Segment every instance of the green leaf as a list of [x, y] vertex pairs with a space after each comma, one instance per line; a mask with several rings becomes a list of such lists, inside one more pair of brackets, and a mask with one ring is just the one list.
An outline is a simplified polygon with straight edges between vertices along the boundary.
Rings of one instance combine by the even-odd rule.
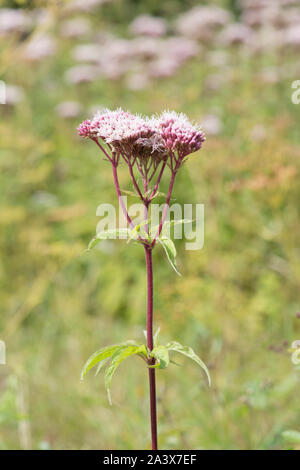
[[208, 369], [206, 365], [204, 363], [199, 357], [193, 350], [191, 347], [181, 345], [180, 343], [174, 341], [167, 343], [166, 347], [169, 351], [172, 350], [177, 352], [188, 357], [197, 363], [205, 372], [208, 379], [209, 386], [211, 385], [211, 381]]
[[128, 236], [130, 232], [131, 231], [127, 228], [121, 228], [117, 229], [111, 229], [97, 233], [96, 236], [91, 241], [88, 246], [87, 252], [88, 251], [89, 251], [97, 245], [100, 241], [108, 239], [114, 239], [120, 236], [120, 235], [124, 235]]
[[150, 352], [151, 357], [153, 357], [158, 360], [158, 365], [154, 365], [161, 369], [165, 369], [169, 364], [169, 355], [167, 347], [163, 346], [157, 346]]
[[91, 370], [95, 365], [104, 360], [111, 357], [117, 350], [124, 346], [133, 345], [138, 346], [136, 342], [129, 340], [130, 341], [123, 342], [115, 345], [111, 345], [100, 349], [93, 353], [86, 362], [81, 372], [81, 381], [90, 369]]
[[137, 198], [139, 198], [139, 197], [135, 192], [127, 190], [121, 189], [121, 193]]
[[99, 374], [104, 367], [110, 359], [109, 357], [105, 359], [100, 362], [95, 373], [95, 377]]
[[171, 265], [175, 271], [179, 276], [181, 276], [176, 267], [176, 254], [177, 254], [175, 246], [172, 240], [166, 237], [161, 237], [157, 239], [159, 242], [163, 247], [166, 253], [168, 259]]
[[91, 355], [87, 361], [82, 369], [81, 374], [81, 379], [82, 381], [84, 377], [90, 369], [91, 369], [97, 364], [107, 358], [111, 357], [115, 351], [119, 349], [121, 345], [119, 343], [118, 345], [114, 345], [105, 347], [100, 349]]
[[140, 355], [147, 357], [147, 351], [145, 345], [126, 345], [128, 346], [123, 346], [114, 352], [113, 356], [112, 356], [110, 365], [107, 367], [105, 375], [105, 385], [107, 392], [110, 405], [112, 404], [111, 398], [110, 389], [112, 378], [116, 370], [120, 364], [122, 362], [129, 357], [133, 355]]
[[[190, 223], [194, 222], [193, 221], [193, 219], [176, 219], [178, 220], [166, 221], [165, 221], [163, 225], [162, 234], [164, 234], [164, 231], [168, 228], [172, 227], [172, 226]], [[156, 235], [158, 228], [159, 230], [159, 225], [155, 225], [157, 226], [151, 227], [151, 233], [154, 237]]]
[[295, 430], [287, 430], [283, 432], [282, 431], [282, 436], [286, 441], [291, 443], [300, 444], [300, 432]]
[[163, 227], [169, 227], [177, 225], [185, 224], [190, 223], [194, 222], [193, 221], [192, 219], [174, 219], [176, 220], [169, 221], [165, 221], [163, 225]]

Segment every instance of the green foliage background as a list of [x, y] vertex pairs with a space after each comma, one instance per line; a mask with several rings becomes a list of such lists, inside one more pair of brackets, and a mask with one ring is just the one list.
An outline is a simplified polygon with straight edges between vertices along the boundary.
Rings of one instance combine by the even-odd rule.
[[[299, 248], [299, 107], [291, 103], [291, 79], [283, 79], [274, 85], [261, 83], [256, 78], [262, 67], [292, 64], [296, 58], [293, 54], [282, 57], [272, 54], [254, 59], [236, 53], [230, 58], [233, 80], [214, 93], [204, 91], [204, 82], [214, 71], [212, 66], [197, 60], [191, 62], [173, 78], [158, 82], [147, 91], [128, 91], [122, 82], [101, 81], [77, 88], [66, 85], [62, 74], [69, 64], [69, 43], [61, 40], [59, 54], [36, 67], [27, 66], [15, 60], [16, 43], [1, 42], [1, 73], [5, 80], [25, 87], [26, 95], [21, 105], [10, 111], [1, 105], [0, 210], [0, 310], [0, 336], [7, 344], [7, 366], [0, 366], [0, 448], [101, 449], [142, 449], [149, 445], [147, 370], [138, 358], [128, 359], [115, 377], [112, 391], [114, 406], [109, 408], [102, 378], [90, 375], [83, 385], [79, 381], [81, 367], [89, 355], [99, 347], [131, 338], [141, 340], [145, 322], [145, 276], [144, 253], [140, 246], [123, 242], [104, 242], [100, 249], [87, 254], [83, 252], [95, 232], [97, 206], [103, 202], [116, 203], [109, 168], [92, 144], [79, 141], [76, 135], [77, 121], [66, 121], [57, 117], [54, 108], [62, 100], [79, 100], [87, 111], [91, 105], [119, 106], [141, 113], [155, 113], [167, 108], [183, 111], [196, 120], [216, 109], [224, 124], [221, 135], [208, 138], [201, 152], [192, 156], [178, 177], [173, 195], [179, 203], [200, 202], [205, 204], [205, 245], [202, 251], [185, 251], [183, 242], [177, 242], [178, 266], [184, 277], [178, 278], [168, 265], [159, 246], [155, 251], [155, 324], [161, 328], [161, 341], [174, 339], [192, 346], [209, 367], [213, 383], [210, 391], [198, 367], [186, 360], [181, 368], [174, 366], [158, 373], [158, 402], [160, 447], [198, 449], [266, 449], [291, 447], [282, 437], [282, 431], [299, 428], [299, 372], [291, 362], [290, 344], [300, 337], [299, 300], [300, 263]], [[127, 24], [137, 13], [146, 12], [174, 16], [197, 1], [123, 1], [107, 6], [93, 19], [100, 27], [123, 33]], [[266, 138], [262, 141], [252, 139], [251, 131], [258, 123], [266, 128]], [[123, 188], [130, 183], [124, 170], [121, 176]], [[13, 2], [20, 5], [32, 6], [33, 2]]]

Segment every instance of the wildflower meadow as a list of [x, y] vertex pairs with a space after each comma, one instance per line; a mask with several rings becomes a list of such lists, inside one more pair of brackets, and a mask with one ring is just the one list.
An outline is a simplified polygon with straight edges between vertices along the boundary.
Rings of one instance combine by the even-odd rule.
[[300, 6], [298, 0], [84, 0], [1, 0], [0, 5], [0, 201], [0, 450], [195, 450], [300, 450], [300, 313], [299, 128], [300, 106]]

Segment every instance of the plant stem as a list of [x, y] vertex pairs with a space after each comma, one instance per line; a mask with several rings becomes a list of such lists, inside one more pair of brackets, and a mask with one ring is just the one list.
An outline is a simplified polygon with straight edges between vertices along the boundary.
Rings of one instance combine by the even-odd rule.
[[114, 182], [116, 191], [119, 201], [121, 207], [124, 214], [131, 229], [134, 229], [134, 226], [132, 221], [125, 207], [121, 193], [118, 177], [117, 172], [117, 164], [114, 162], [112, 162], [112, 166]]
[[162, 216], [160, 224], [157, 232], [153, 240], [152, 245], [153, 246], [154, 246], [156, 239], [160, 236], [163, 226], [168, 210], [174, 184], [177, 170], [177, 167], [174, 168], [176, 169], [172, 171], [171, 179], [170, 182], [167, 196]]
[[[147, 345], [150, 351], [153, 349], [153, 279], [152, 256], [152, 251], [151, 247], [144, 245], [145, 251], [147, 271]], [[149, 367], [150, 403], [151, 434], [152, 440], [152, 450], [157, 450], [157, 424], [156, 399], [155, 368]], [[153, 358], [147, 363], [150, 365], [155, 365], [155, 359]]]

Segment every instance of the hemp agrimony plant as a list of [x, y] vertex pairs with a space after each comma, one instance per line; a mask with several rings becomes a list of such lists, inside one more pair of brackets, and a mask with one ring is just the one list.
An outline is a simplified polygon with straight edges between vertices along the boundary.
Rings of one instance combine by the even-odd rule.
[[[177, 173], [190, 154], [200, 149], [205, 139], [204, 134], [198, 126], [192, 124], [185, 115], [174, 112], [164, 112], [159, 116], [146, 118], [118, 109], [114, 111], [107, 110], [97, 113], [92, 120], [87, 120], [80, 124], [78, 131], [79, 136], [92, 139], [111, 165], [114, 184], [120, 205], [128, 223], [128, 228], [118, 228], [100, 232], [96, 236], [90, 243], [88, 249], [91, 249], [104, 239], [126, 236], [130, 240], [134, 240], [143, 246], [145, 253], [147, 276], [147, 301], [146, 344], [129, 341], [101, 348], [90, 357], [84, 366], [81, 375], [82, 380], [90, 369], [97, 366], [97, 373], [105, 366], [105, 384], [111, 404], [110, 392], [112, 377], [121, 362], [135, 354], [145, 362], [149, 374], [152, 450], [157, 450], [157, 426], [155, 369], [164, 369], [170, 364], [169, 352], [174, 351], [190, 358], [203, 368], [210, 384], [209, 374], [206, 366], [191, 348], [174, 341], [161, 345], [158, 339], [158, 332], [153, 336], [153, 280], [152, 251], [159, 243], [164, 249], [168, 259], [175, 271], [179, 274], [176, 267], [176, 251], [174, 243], [164, 232], [164, 226], [184, 222], [186, 220], [174, 221], [166, 221], [168, 210]], [[121, 162], [126, 164], [136, 194], [144, 205], [144, 220], [139, 224], [134, 224], [124, 204], [118, 177], [118, 169]], [[169, 185], [162, 214], [158, 226], [152, 227], [150, 215], [152, 201], [159, 193], [159, 187], [162, 177], [168, 175]]]

